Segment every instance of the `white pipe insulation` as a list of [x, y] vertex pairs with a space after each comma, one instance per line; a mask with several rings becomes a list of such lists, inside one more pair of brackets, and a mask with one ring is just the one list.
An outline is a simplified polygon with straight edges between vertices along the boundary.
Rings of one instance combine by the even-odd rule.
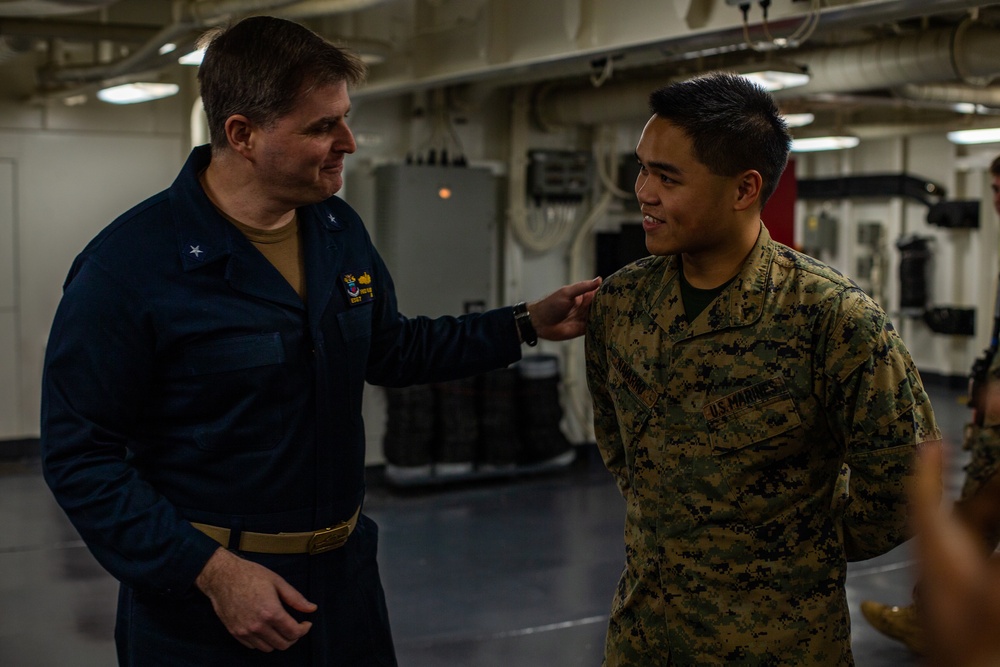
[[[812, 77], [808, 85], [774, 93], [777, 99], [800, 97], [804, 95], [903, 87], [909, 84], [951, 83], [968, 81], [987, 82], [1000, 76], [1000, 29], [980, 24], [966, 24], [956, 29], [937, 30], [845, 47], [799, 52], [794, 55], [795, 62], [805, 65]], [[650, 92], [670, 81], [669, 74], [657, 79], [650, 79], [622, 84], [608, 83], [600, 88], [550, 88], [542, 90], [536, 102], [535, 114], [542, 125], [592, 125], [648, 118], [648, 97]], [[988, 100], [995, 99], [995, 93], [987, 88], [983, 94]], [[971, 99], [966, 101], [990, 104]]]

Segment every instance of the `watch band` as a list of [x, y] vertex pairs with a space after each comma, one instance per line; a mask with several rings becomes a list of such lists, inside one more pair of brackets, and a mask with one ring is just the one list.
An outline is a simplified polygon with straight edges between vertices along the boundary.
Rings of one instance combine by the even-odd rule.
[[537, 334], [531, 322], [526, 302], [520, 302], [513, 307], [513, 312], [516, 326], [522, 342], [530, 346], [536, 346], [538, 341]]

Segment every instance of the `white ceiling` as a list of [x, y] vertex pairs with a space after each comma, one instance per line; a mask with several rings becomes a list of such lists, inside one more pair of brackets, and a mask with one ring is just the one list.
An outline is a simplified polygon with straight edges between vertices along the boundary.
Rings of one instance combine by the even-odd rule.
[[[1000, 124], [1000, 87], [992, 84], [1000, 72], [1000, 3], [953, 0], [766, 0], [767, 19], [758, 0], [177, 0], [0, 0], [0, 98], [50, 104], [114, 81], [151, 77], [182, 83], [190, 74], [175, 63], [177, 52], [163, 57], [158, 51], [168, 41], [187, 51], [204, 30], [229, 18], [260, 12], [297, 19], [332, 39], [385, 60], [372, 66], [368, 83], [353, 96], [385, 96], [456, 86], [499, 87], [534, 85], [535, 112], [540, 121], [549, 124], [598, 123], [645, 116], [648, 91], [668, 80], [718, 68], [733, 69], [768, 60], [806, 68], [813, 77], [809, 85], [775, 94], [788, 112], [811, 111], [818, 122], [799, 136], [838, 127], [863, 136]], [[979, 114], [957, 113], [951, 108], [959, 101]]]

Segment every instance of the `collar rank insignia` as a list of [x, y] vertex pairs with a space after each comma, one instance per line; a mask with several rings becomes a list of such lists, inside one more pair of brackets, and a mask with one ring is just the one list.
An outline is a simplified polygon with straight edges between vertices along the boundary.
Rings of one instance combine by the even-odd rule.
[[344, 289], [350, 306], [356, 306], [374, 300], [374, 294], [372, 284], [372, 279], [369, 273], [366, 271], [359, 275], [354, 273], [345, 273], [340, 276], [341, 284]]

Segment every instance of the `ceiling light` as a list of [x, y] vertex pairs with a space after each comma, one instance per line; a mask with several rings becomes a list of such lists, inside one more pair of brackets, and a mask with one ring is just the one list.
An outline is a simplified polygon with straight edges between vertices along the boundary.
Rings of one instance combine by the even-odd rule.
[[165, 83], [137, 82], [124, 84], [103, 89], [97, 92], [97, 97], [103, 101], [114, 104], [129, 104], [149, 101], [171, 96], [179, 92], [178, 84]]
[[[738, 75], [745, 77], [769, 91], [775, 91], [805, 85], [810, 81], [810, 76], [804, 67], [793, 65], [777, 63], [765, 63], [746, 66], [737, 71]], [[744, 69], [751, 71], [739, 71]]]
[[948, 132], [946, 137], [952, 142], [958, 144], [975, 144], [1000, 142], [1000, 128], [984, 128], [982, 129], [977, 129]]
[[178, 62], [183, 65], [187, 65], [200, 66], [204, 57], [205, 49], [203, 48], [191, 52], [179, 58]]
[[177, 48], [176, 44], [172, 43], [164, 43], [159, 49], [159, 55], [165, 55], [172, 52]]
[[361, 60], [367, 65], [375, 65], [383, 63], [385, 61], [385, 57], [383, 54], [370, 52], [361, 52], [360, 55]]
[[816, 137], [796, 139], [792, 139], [791, 151], [796, 152], [807, 152], [833, 150], [852, 148], [859, 144], [859, 138], [851, 136], [827, 136], [823, 137]]
[[800, 127], [811, 124], [816, 119], [813, 113], [793, 113], [791, 114], [783, 114], [783, 118], [789, 128]]

